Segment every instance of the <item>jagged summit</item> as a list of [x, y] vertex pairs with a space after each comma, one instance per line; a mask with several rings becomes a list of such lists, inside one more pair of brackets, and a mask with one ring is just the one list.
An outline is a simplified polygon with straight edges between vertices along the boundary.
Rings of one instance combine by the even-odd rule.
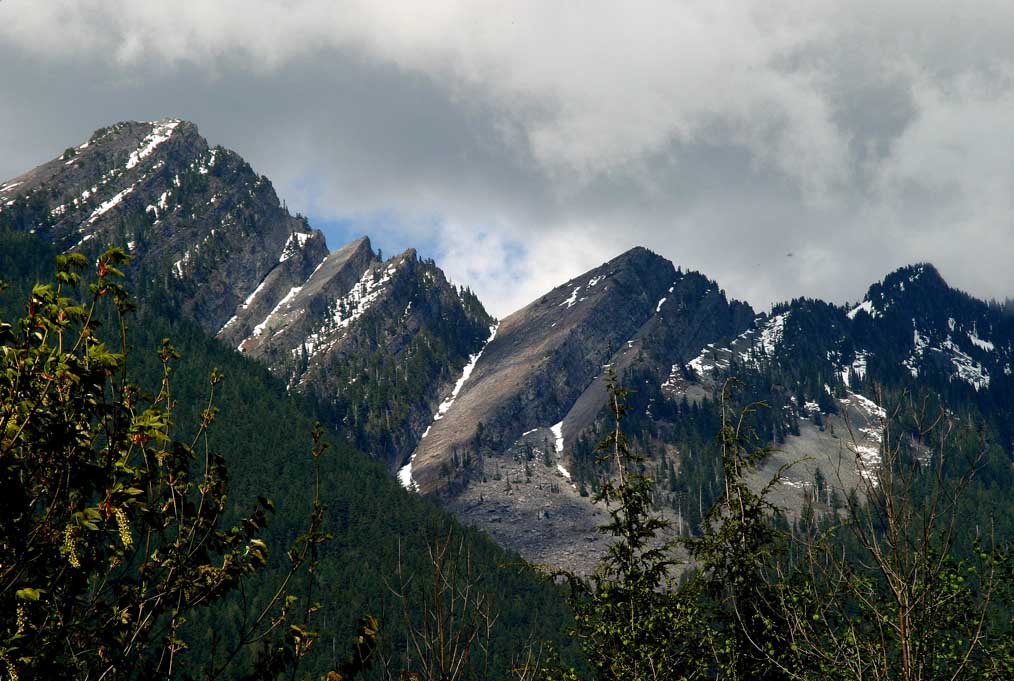
[[884, 279], [870, 286], [863, 300], [849, 310], [849, 317], [853, 320], [859, 313], [865, 313], [871, 317], [881, 315], [901, 301], [919, 302], [956, 292], [951, 289], [935, 267], [927, 262], [901, 267], [887, 275]]
[[[322, 233], [283, 206], [270, 184], [234, 152], [207, 143], [189, 121], [165, 119], [112, 125], [57, 158], [0, 185], [0, 227], [33, 232], [63, 250], [76, 249], [92, 255], [111, 244], [132, 253], [131, 284], [145, 296], [173, 305], [231, 348], [262, 363], [290, 387], [329, 407], [332, 419], [360, 448], [386, 463], [409, 488], [436, 495], [462, 517], [535, 561], [581, 570], [605, 547], [595, 527], [602, 519], [586, 495], [597, 478], [592, 444], [603, 423], [609, 370], [631, 389], [631, 432], [652, 456], [653, 473], [670, 486], [656, 490], [680, 519], [698, 517], [707, 506], [703, 488], [683, 489], [685, 470], [706, 479], [708, 463], [699, 459], [701, 440], [684, 451], [673, 440], [690, 419], [701, 418], [727, 376], [743, 375], [772, 407], [766, 435], [794, 448], [794, 436], [841, 456], [840, 441], [823, 423], [847, 427], [835, 410], [858, 417], [869, 431], [879, 414], [870, 382], [923, 386], [986, 403], [1014, 394], [1014, 317], [949, 287], [932, 264], [902, 267], [870, 287], [862, 303], [847, 308], [801, 297], [758, 316], [747, 304], [728, 299], [719, 285], [701, 273], [683, 270], [645, 247], [635, 247], [547, 292], [497, 324], [470, 290], [453, 286], [431, 260], [420, 259], [413, 248], [383, 260], [365, 235], [331, 252]], [[859, 457], [875, 466], [877, 443], [869, 436]], [[807, 480], [793, 480], [802, 494]]]
[[282, 206], [268, 180], [256, 174], [238, 154], [220, 147], [210, 147], [193, 123], [172, 118], [149, 122], [126, 122], [99, 129], [84, 143], [3, 185], [0, 218], [15, 229], [43, 233], [60, 248], [96, 252], [109, 245], [120, 245], [134, 257], [132, 278], [168, 290], [183, 310], [210, 332], [217, 331], [232, 314], [234, 309], [282, 258], [292, 260], [286, 266], [296, 278], [317, 264], [327, 250], [322, 233], [312, 230], [304, 218], [291, 216]]
[[193, 123], [167, 118], [149, 122], [122, 122], [96, 131], [86, 142], [0, 186], [0, 225], [38, 234], [65, 250], [80, 250], [92, 256], [110, 245], [120, 245], [134, 257], [129, 272], [134, 288], [150, 291], [195, 320], [210, 334], [265, 364], [293, 388], [306, 391], [333, 407], [335, 419], [345, 423], [361, 448], [394, 465], [411, 451], [443, 388], [485, 339], [491, 319], [474, 295], [456, 291], [432, 262], [421, 262], [413, 249], [382, 262], [365, 236], [329, 253], [324, 235], [301, 216], [292, 216], [280, 202], [268, 178], [258, 175], [237, 153], [207, 143]]
[[886, 276], [882, 281], [885, 287], [896, 285], [906, 281], [910, 284], [916, 284], [920, 286], [949, 287], [937, 268], [930, 262], [921, 262], [900, 267]]
[[[258, 357], [266, 355], [265, 344], [278, 333], [289, 330], [311, 301], [334, 290], [344, 293], [351, 289], [355, 280], [369, 266], [380, 261], [373, 252], [368, 237], [362, 237], [317, 260], [309, 274], [303, 273], [302, 279], [289, 276], [287, 249], [283, 251], [275, 268], [268, 272], [258, 286], [237, 308], [234, 314], [219, 331], [218, 336], [241, 351]], [[287, 245], [298, 249], [300, 235], [294, 233]]]
[[[606, 378], [610, 369], [621, 375], [636, 368], [654, 373], [660, 383], [674, 364], [688, 359], [699, 342], [734, 334], [753, 319], [753, 311], [739, 312], [741, 304], [729, 303], [716, 285], [699, 274], [678, 271], [671, 262], [644, 248], [635, 248], [555, 288], [502, 320], [480, 353], [475, 353], [438, 409], [400, 477], [404, 485], [423, 492], [450, 496], [449, 503], [467, 521], [488, 530], [499, 541], [520, 551], [533, 560], [583, 569], [585, 559], [602, 548], [594, 530], [597, 510], [572, 479], [575, 443], [599, 417], [606, 402]], [[502, 476], [522, 475], [533, 482], [521, 499], [499, 482]], [[574, 554], [576, 541], [595, 542], [580, 555]], [[523, 464], [533, 453], [551, 466]]]

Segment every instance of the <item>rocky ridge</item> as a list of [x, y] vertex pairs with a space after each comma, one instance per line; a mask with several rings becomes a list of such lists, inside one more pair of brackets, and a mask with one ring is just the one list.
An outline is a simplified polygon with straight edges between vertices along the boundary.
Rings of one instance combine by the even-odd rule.
[[860, 303], [843, 307], [800, 298], [761, 314], [727, 297], [716, 282], [638, 247], [556, 288], [497, 323], [470, 291], [450, 284], [435, 263], [410, 250], [384, 261], [364, 236], [330, 253], [323, 235], [280, 203], [270, 183], [232, 151], [208, 145], [191, 122], [165, 119], [148, 123], [126, 122], [96, 131], [89, 141], [0, 186], [0, 226], [45, 235], [63, 250], [81, 250], [93, 256], [108, 245], [120, 245], [135, 258], [129, 273], [140, 296], [163, 298], [231, 347], [265, 364], [291, 388], [315, 397], [365, 452], [385, 461], [406, 487], [438, 498], [462, 518], [534, 561], [588, 572], [608, 543], [596, 530], [603, 512], [589, 501], [598, 476], [591, 445], [605, 423], [606, 381], [610, 371], [633, 390], [629, 428], [657, 481], [659, 503], [681, 533], [692, 531], [714, 494], [714, 455], [703, 443], [713, 439], [715, 400], [726, 376], [744, 376], [755, 394], [772, 406], [765, 433], [779, 448], [768, 467], [809, 456], [789, 473], [776, 494], [791, 514], [815, 497], [812, 477], [838, 475], [842, 493], [867, 481], [879, 462], [879, 425], [883, 416], [876, 385], [928, 390], [991, 415], [1010, 442], [1014, 442], [1014, 317], [1007, 306], [979, 301], [949, 287], [930, 264], [902, 268], [872, 286]]
[[[588, 500], [595, 473], [580, 475], [574, 468], [589, 465], [589, 443], [608, 420], [604, 414], [606, 377], [610, 368], [634, 392], [631, 433], [651, 456], [661, 498], [673, 502], [665, 511], [682, 529], [688, 501], [677, 480], [690, 452], [686, 441], [672, 435], [689, 403], [715, 404], [726, 376], [747, 376], [771, 409], [769, 436], [778, 449], [757, 478], [758, 483], [784, 464], [806, 460], [790, 469], [774, 495], [792, 518], [814, 495], [814, 477], [836, 481], [837, 498], [876, 479], [884, 414], [877, 386], [885, 382], [895, 389], [932, 390], [982, 402], [990, 410], [998, 396], [1012, 392], [1010, 361], [1014, 340], [1011, 314], [950, 288], [930, 265], [901, 268], [873, 286], [860, 304], [841, 307], [803, 298], [756, 315], [746, 304], [728, 300], [717, 285], [698, 273], [684, 272], [646, 249], [635, 249], [560, 286], [503, 320], [457, 387], [454, 400], [437, 414], [401, 475], [404, 485], [439, 496], [462, 518], [535, 561], [582, 571], [590, 570], [608, 542], [595, 531], [603, 512]], [[707, 508], [704, 493], [691, 491], [700, 515]], [[821, 488], [825, 505], [830, 503], [833, 484]]]
[[121, 246], [134, 257], [128, 273], [139, 296], [158, 296], [198, 322], [208, 333], [267, 364], [273, 372], [332, 407], [335, 420], [344, 423], [360, 447], [396, 467], [408, 456], [445, 386], [484, 340], [492, 320], [471, 292], [451, 285], [432, 261], [420, 260], [413, 250], [382, 262], [365, 236], [330, 254], [323, 234], [301, 216], [291, 216], [278, 199], [268, 178], [257, 175], [239, 155], [221, 147], [210, 147], [192, 123], [172, 118], [149, 122], [124, 122], [96, 131], [87, 142], [66, 150], [61, 156], [0, 185], [0, 225], [47, 236], [59, 248], [95, 255], [109, 246]]

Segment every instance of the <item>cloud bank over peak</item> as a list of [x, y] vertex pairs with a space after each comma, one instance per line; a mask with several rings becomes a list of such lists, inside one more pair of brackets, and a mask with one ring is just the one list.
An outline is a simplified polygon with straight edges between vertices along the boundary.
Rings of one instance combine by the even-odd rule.
[[236, 149], [272, 179], [290, 206], [326, 224], [372, 227], [379, 243], [418, 245], [503, 315], [544, 290], [638, 243], [717, 278], [729, 292], [761, 307], [796, 294], [851, 300], [890, 268], [916, 260], [933, 260], [950, 281], [982, 297], [1014, 295], [1014, 238], [1014, 7], [1008, 3], [740, 2], [551, 3], [435, 2], [428, 3], [235, 0], [173, 3], [57, 0], [49, 3], [0, 3], [0, 57], [9, 65], [0, 80], [11, 97], [0, 102], [0, 176], [12, 176], [111, 120], [179, 115], [198, 122], [206, 137]]

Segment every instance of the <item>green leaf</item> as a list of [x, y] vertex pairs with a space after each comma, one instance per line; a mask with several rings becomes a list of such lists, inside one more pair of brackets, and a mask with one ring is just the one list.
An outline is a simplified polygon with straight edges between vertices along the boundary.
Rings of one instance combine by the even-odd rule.
[[34, 601], [38, 601], [45, 590], [25, 587], [16, 591], [15, 595], [19, 600]]

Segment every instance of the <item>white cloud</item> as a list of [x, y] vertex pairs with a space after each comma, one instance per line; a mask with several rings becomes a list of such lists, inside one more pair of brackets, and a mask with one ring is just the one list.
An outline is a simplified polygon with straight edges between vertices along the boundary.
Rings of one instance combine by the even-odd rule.
[[820, 15], [794, 16], [799, 3], [770, 3], [745, 12], [740, 2], [649, 3], [639, 10], [609, 1], [583, 4], [463, 2], [402, 3], [373, 1], [338, 4], [316, 0], [283, 3], [245, 0], [162, 2], [64, 0], [40, 5], [15, 4], [0, 34], [26, 51], [73, 58], [82, 53], [100, 55], [119, 68], [187, 63], [218, 69], [239, 63], [255, 71], [277, 69], [308, 54], [329, 49], [355, 49], [368, 58], [427, 75], [486, 98], [521, 132], [542, 169], [558, 177], [609, 172], [678, 143], [708, 139], [708, 131], [720, 126], [726, 140], [749, 147], [758, 159], [818, 190], [843, 171], [845, 149], [832, 124], [819, 73], [779, 66], [821, 34]]
[[[1014, 205], [1014, 4], [1003, 2], [773, 2], [707, 1], [622, 3], [470, 2], [196, 1], [54, 0], [44, 3], [0, 2], [0, 53], [18, 60], [5, 74], [12, 97], [0, 105], [0, 147], [11, 151], [6, 162], [26, 163], [35, 131], [40, 162], [59, 149], [46, 132], [58, 124], [76, 132], [84, 114], [109, 120], [174, 113], [195, 119], [212, 141], [230, 144], [272, 178], [292, 207], [326, 219], [392, 213], [400, 218], [381, 228], [395, 241], [424, 243], [459, 282], [471, 283], [499, 314], [638, 242], [719, 279], [731, 292], [761, 306], [796, 294], [854, 299], [887, 269], [914, 260], [932, 259], [953, 282], [981, 295], [1014, 294], [1014, 272], [1002, 264], [1014, 256]], [[63, 77], [36, 107], [14, 99], [54, 73]], [[0, 160], [0, 175], [23, 171]]]
[[493, 226], [481, 230], [470, 225], [444, 224], [439, 227], [439, 247], [435, 258], [453, 282], [468, 284], [483, 301], [491, 301], [491, 313], [501, 317], [537, 299], [543, 294], [604, 261], [601, 241], [591, 238], [587, 226], [558, 226], [527, 246], [510, 238], [511, 230]]

